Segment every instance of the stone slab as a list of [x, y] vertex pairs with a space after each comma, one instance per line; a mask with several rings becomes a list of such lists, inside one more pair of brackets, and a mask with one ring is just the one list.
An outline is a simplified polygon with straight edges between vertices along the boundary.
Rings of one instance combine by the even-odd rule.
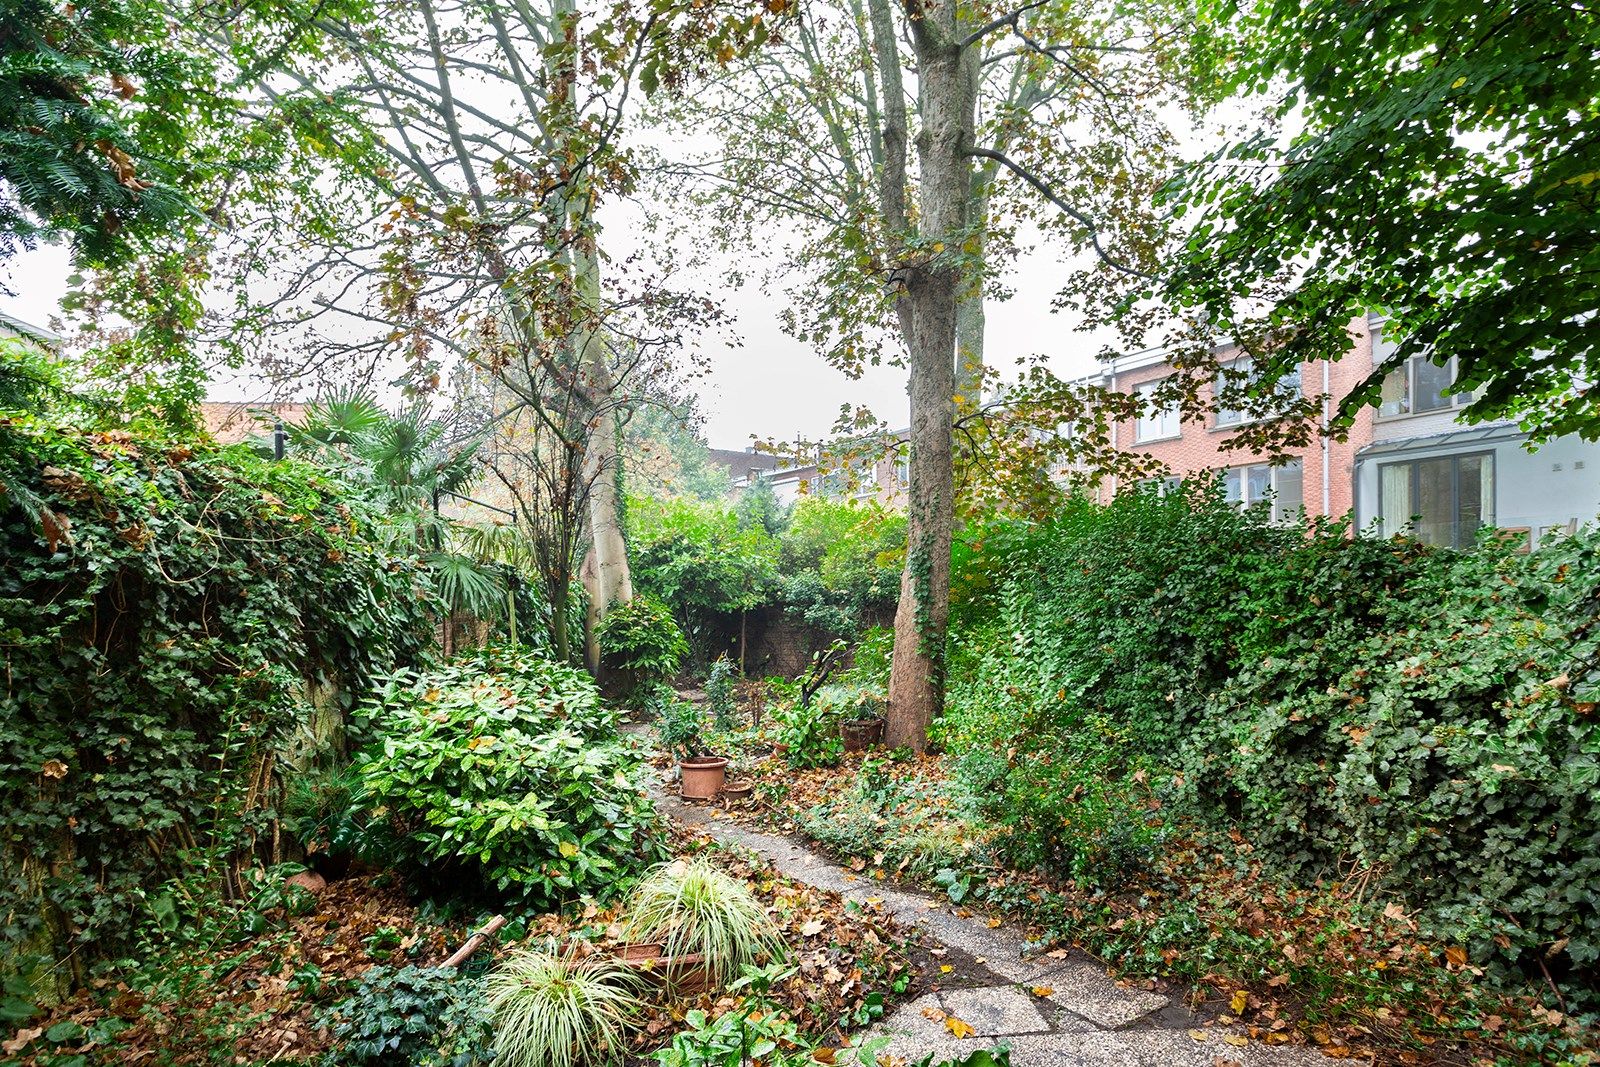
[[978, 1037], [995, 1037], [1049, 1031], [1050, 1025], [1028, 995], [1011, 986], [999, 986], [942, 991], [939, 996], [945, 1012], [971, 1026]]
[[1122, 1029], [1166, 1007], [1170, 1000], [1165, 995], [1120, 987], [1101, 965], [1088, 958], [1074, 956], [1040, 975], [1036, 983], [1054, 989], [1048, 999], [1070, 1012], [1108, 1030]]

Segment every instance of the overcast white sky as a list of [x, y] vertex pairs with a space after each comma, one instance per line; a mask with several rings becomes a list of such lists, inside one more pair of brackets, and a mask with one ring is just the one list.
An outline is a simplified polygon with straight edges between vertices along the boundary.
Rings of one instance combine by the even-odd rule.
[[[705, 434], [714, 447], [740, 448], [754, 437], [793, 440], [797, 435], [812, 439], [827, 435], [843, 404], [868, 406], [880, 418], [898, 427], [907, 423], [904, 371], [888, 367], [870, 368], [861, 379], [851, 381], [804, 345], [783, 334], [778, 318], [782, 297], [766, 295], [752, 287], [726, 295], [743, 343], [737, 349], [708, 338], [709, 378], [702, 381], [701, 406], [706, 417]], [[1064, 266], [1043, 252], [1024, 258], [1012, 283], [1018, 292], [1009, 302], [991, 303], [985, 353], [992, 366], [1005, 367], [1018, 355], [1047, 354], [1059, 373], [1082, 373], [1093, 369], [1097, 344], [1050, 310], [1051, 298], [1065, 272]], [[14, 293], [0, 293], [0, 312], [45, 326], [58, 311], [71, 267], [64, 249], [43, 245], [0, 265], [0, 285]], [[230, 384], [213, 390], [215, 399], [253, 399], [245, 388]], [[720, 285], [719, 279], [707, 278], [707, 285]]]

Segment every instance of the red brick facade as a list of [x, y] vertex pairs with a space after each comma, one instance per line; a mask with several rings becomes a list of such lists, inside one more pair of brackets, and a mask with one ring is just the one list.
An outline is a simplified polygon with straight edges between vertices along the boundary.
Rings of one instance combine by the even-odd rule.
[[[1232, 435], [1232, 428], [1216, 426], [1216, 412], [1208, 412], [1203, 420], [1182, 420], [1174, 435], [1139, 441], [1135, 422], [1123, 422], [1116, 427], [1116, 447], [1125, 451], [1150, 455], [1161, 461], [1174, 476], [1188, 477], [1262, 462], [1256, 455], [1244, 450], [1227, 451], [1222, 446]], [[1355, 455], [1359, 449], [1371, 442], [1373, 434], [1372, 409], [1363, 409], [1346, 441], [1317, 441], [1297, 453], [1301, 463], [1301, 504], [1308, 516], [1340, 516], [1353, 509]], [[1329, 395], [1335, 400], [1346, 395], [1372, 371], [1373, 333], [1366, 319], [1357, 318], [1350, 323], [1351, 350], [1345, 358], [1332, 364], [1306, 364], [1301, 367], [1302, 396]], [[1131, 357], [1115, 362], [1105, 376], [1109, 387], [1125, 393], [1171, 374], [1171, 366], [1158, 357]], [[1108, 500], [1120, 487], [1109, 478], [1100, 488], [1101, 500]], [[1218, 350], [1218, 364], [1228, 361], [1228, 348]], [[1208, 402], [1212, 399], [1212, 388], [1206, 387], [1202, 394]], [[1279, 500], [1292, 507], [1293, 501]]]

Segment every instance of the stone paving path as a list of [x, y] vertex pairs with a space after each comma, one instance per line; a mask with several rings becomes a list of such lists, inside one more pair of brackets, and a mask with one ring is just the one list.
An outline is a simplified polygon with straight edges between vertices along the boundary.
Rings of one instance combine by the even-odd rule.
[[[976, 958], [993, 974], [994, 984], [929, 993], [899, 1008], [879, 1029], [893, 1037], [887, 1051], [912, 1063], [932, 1054], [936, 1063], [1005, 1041], [1011, 1046], [1013, 1067], [1285, 1067], [1323, 1063], [1320, 1053], [1301, 1047], [1232, 1044], [1240, 1034], [1215, 1025], [1206, 1025], [1165, 995], [1120, 986], [1097, 961], [1076, 951], [1063, 959], [1025, 956], [1023, 939], [1008, 928], [990, 928], [982, 916], [959, 916], [944, 899], [912, 892], [847, 871], [790, 838], [744, 828], [713, 808], [685, 803], [656, 783], [658, 807], [670, 818], [724, 843], [758, 854], [788, 878], [830, 891], [924, 931], [927, 938]], [[947, 1015], [971, 1025], [975, 1035], [957, 1039], [943, 1023]], [[1051, 990], [1045, 997], [1031, 994], [1033, 987]]]

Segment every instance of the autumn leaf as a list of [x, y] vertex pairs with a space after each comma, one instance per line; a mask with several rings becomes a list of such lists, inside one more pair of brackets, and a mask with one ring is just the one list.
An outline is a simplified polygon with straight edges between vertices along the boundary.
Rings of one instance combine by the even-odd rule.
[[1230, 1009], [1234, 1015], [1241, 1015], [1246, 1009], [1248, 1002], [1248, 995], [1247, 991], [1241, 989], [1235, 991], [1230, 1000]]
[[945, 1026], [957, 1039], [964, 1039], [974, 1036], [975, 1032], [974, 1028], [964, 1021], [954, 1016], [947, 1016], [944, 1021]]
[[1032, 994], [1037, 997], [1044, 998], [1051, 996], [1055, 991], [1053, 987], [1043, 986], [1033, 986], [1031, 989]]
[[1446, 948], [1445, 953], [1447, 964], [1454, 967], [1463, 967], [1467, 964], [1468, 960], [1466, 949], [1461, 946], [1450, 946]]
[[68, 765], [59, 759], [52, 759], [45, 762], [41, 768], [41, 772], [45, 777], [53, 779], [60, 779], [65, 777], [68, 771]]
[[997, 918], [991, 918], [987, 920], [987, 926], [992, 929], [999, 928], [1002, 924], [1002, 919], [995, 917]]
[[1198, 1042], [1204, 1042], [1208, 1039], [1206, 1031], [1198, 1029], [1191, 1029], [1186, 1032], [1192, 1039]]
[[804, 924], [801, 928], [801, 932], [802, 936], [809, 937], [818, 935], [824, 929], [824, 924], [822, 920], [818, 919], [812, 919]]

